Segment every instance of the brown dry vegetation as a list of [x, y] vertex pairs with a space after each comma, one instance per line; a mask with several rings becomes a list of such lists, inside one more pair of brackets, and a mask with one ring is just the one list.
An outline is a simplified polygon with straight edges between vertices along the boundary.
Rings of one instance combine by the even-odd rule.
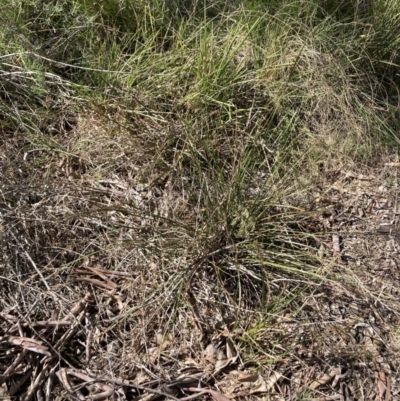
[[83, 1], [52, 2], [2, 1], [4, 30], [0, 38], [0, 211], [1, 215], [0, 304], [0, 398], [28, 400], [99, 399], [134, 400], [211, 398], [215, 400], [394, 400], [400, 397], [399, 263], [398, 222], [398, 80], [399, 7], [396, 2], [322, 2], [273, 2], [267, 7], [252, 1], [231, 9], [222, 2], [178, 4], [181, 13], [161, 2], [116, 2], [108, 0], [99, 5]]

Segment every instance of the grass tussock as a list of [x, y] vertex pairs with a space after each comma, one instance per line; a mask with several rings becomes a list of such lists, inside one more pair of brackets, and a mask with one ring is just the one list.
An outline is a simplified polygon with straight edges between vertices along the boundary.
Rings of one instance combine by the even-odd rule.
[[[184, 398], [187, 386], [172, 384], [184, 372], [203, 387], [212, 386], [232, 398], [255, 398], [254, 393], [282, 399], [315, 399], [322, 395], [362, 399], [377, 390], [375, 384], [359, 384], [376, 373], [395, 398], [397, 371], [398, 342], [394, 341], [398, 312], [397, 289], [354, 257], [342, 258], [335, 244], [338, 230], [353, 225], [339, 218], [360, 202], [371, 213], [372, 184], [360, 195], [353, 184], [364, 179], [378, 161], [395, 154], [398, 144], [400, 4], [389, 0], [232, 2], [214, 1], [58, 1], [0, 0], [0, 86], [1, 250], [0, 335], [7, 351], [0, 350], [0, 381], [8, 393], [24, 399], [65, 399], [67, 392], [83, 399], [108, 389], [75, 385], [78, 379], [86, 383], [103, 377], [124, 389], [123, 378], [145, 387], [130, 387], [120, 399], [131, 399], [163, 382], [176, 390], [174, 394], [161, 390], [162, 396]], [[255, 372], [264, 378], [264, 387], [230, 394], [224, 378], [234, 369]], [[207, 353], [217, 337], [231, 359], [223, 369]], [[43, 342], [46, 349], [39, 348], [15, 361], [21, 346], [17, 336]], [[34, 323], [65, 320], [73, 326], [54, 330]], [[387, 177], [388, 196], [396, 185]], [[71, 313], [83, 298], [86, 304], [75, 313]], [[365, 171], [363, 177], [348, 171]]]

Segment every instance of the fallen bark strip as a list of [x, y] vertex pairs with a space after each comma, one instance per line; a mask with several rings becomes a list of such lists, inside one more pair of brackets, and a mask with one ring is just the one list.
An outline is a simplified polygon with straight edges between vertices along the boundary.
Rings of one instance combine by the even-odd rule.
[[104, 282], [100, 280], [96, 279], [88, 278], [78, 278], [75, 280], [85, 282], [104, 288], [109, 290], [113, 290], [117, 288], [118, 286], [118, 285], [111, 281]]
[[7, 336], [5, 338], [9, 343], [13, 345], [20, 346], [24, 349], [48, 356], [51, 356], [51, 354], [48, 347], [43, 345], [39, 341], [32, 338], [26, 337]]

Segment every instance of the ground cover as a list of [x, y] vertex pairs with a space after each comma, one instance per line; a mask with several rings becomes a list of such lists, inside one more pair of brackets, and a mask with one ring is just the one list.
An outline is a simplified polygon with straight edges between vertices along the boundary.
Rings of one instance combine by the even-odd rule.
[[398, 170], [400, 5], [393, 1], [281, 1], [261, 2], [183, 1], [57, 1], [1, 0], [0, 81], [1, 254], [0, 265], [0, 384], [4, 399], [174, 399], [211, 398], [220, 401], [247, 399], [389, 400], [399, 398], [399, 341]]

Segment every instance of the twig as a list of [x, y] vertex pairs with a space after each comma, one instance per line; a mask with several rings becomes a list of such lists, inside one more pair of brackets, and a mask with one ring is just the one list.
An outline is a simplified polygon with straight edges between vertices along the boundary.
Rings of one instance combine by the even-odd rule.
[[194, 399], [203, 395], [208, 394], [208, 392], [206, 391], [202, 391], [195, 394], [194, 394], [190, 396], [185, 397], [180, 399], [182, 401], [188, 401]]
[[56, 365], [52, 367], [49, 373], [49, 374], [46, 385], [45, 397], [46, 401], [50, 401], [51, 396], [51, 392], [53, 384], [55, 374], [55, 370], [56, 370], [58, 366], [56, 363]]
[[66, 373], [73, 375], [86, 382], [93, 382], [99, 389], [103, 390], [103, 392], [95, 395], [91, 395], [89, 399], [95, 401], [104, 400], [102, 399], [108, 398], [113, 395], [114, 391], [114, 388], [106, 384], [100, 383], [96, 383], [96, 381], [93, 381], [91, 377], [90, 377], [84, 373], [78, 371], [70, 370], [66, 370]]
[[[60, 369], [56, 374], [59, 380], [62, 384], [67, 392], [72, 396], [74, 397], [75, 395], [73, 391], [72, 387], [69, 381], [68, 375], [65, 369]], [[83, 401], [84, 400], [83, 396], [82, 398], [78, 395], [77, 397], [78, 399]]]
[[231, 400], [221, 393], [217, 391], [214, 390], [201, 388], [190, 387], [185, 390], [192, 392], [198, 392], [200, 393], [195, 395], [205, 394], [207, 393], [209, 394], [217, 401], [231, 401]]
[[147, 391], [151, 393], [166, 397], [171, 399], [175, 401], [181, 401], [180, 399], [172, 395], [162, 391], [153, 389], [146, 387], [134, 384], [127, 380], [114, 378], [116, 379], [109, 378], [99, 377], [94, 376], [93, 374], [74, 370], [72, 369], [65, 369], [66, 373], [82, 379], [82, 380], [87, 381], [83, 378], [85, 377], [91, 382], [107, 382], [115, 384], [120, 386], [134, 388], [138, 390]]
[[13, 374], [15, 370], [24, 358], [27, 355], [28, 351], [27, 349], [23, 349], [22, 351], [7, 369], [0, 378], [0, 384], [1, 384], [7, 380]]

